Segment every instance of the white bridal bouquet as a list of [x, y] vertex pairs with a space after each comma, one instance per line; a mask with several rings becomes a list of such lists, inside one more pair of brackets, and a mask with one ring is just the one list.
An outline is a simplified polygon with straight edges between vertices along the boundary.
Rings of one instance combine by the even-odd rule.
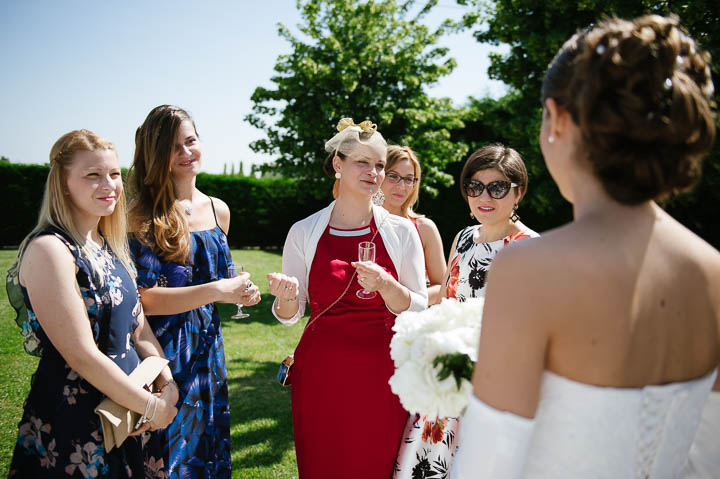
[[397, 317], [393, 328], [395, 334], [391, 342], [391, 356], [395, 363], [396, 371], [389, 381], [392, 391], [398, 396], [406, 410], [433, 418], [458, 417], [467, 404], [472, 387], [470, 382], [474, 362], [476, 362], [484, 298], [472, 298], [464, 302], [448, 299], [421, 312], [404, 312]]

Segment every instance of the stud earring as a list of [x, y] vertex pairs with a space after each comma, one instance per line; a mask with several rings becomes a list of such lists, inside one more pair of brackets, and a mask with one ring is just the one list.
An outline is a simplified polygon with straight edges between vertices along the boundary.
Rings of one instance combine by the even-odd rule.
[[335, 174], [335, 178], [339, 180], [340, 178], [341, 180], [341, 174], [340, 172], [336, 172]]
[[548, 138], [548, 143], [554, 143], [555, 139], [553, 135], [549, 135]]
[[471, 211], [469, 214], [469, 215], [471, 219], [475, 219], [474, 215]]
[[513, 223], [517, 222], [520, 218], [520, 217], [516, 212], [518, 208], [518, 204], [515, 204], [513, 207], [512, 213], [510, 217], [510, 219]]

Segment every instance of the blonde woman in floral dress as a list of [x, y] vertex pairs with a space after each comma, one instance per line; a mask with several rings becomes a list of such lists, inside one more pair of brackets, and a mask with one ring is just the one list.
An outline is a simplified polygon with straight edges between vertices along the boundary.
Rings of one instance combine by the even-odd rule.
[[[165, 428], [176, 414], [177, 389], [166, 385], [173, 379], [168, 368], [164, 368], [155, 384], [163, 392], [156, 396], [131, 382], [127, 376], [145, 356], [164, 356], [143, 315], [127, 245], [122, 178], [113, 145], [86, 129], [62, 135], [50, 152], [50, 170], [38, 224], [21, 245], [18, 260], [8, 273], [8, 298], [18, 312], [17, 323], [22, 326], [26, 351], [41, 357], [24, 408], [9, 474], [9, 478], [93, 478], [166, 477], [160, 444], [153, 441], [145, 430]], [[93, 410], [104, 397], [151, 418], [120, 445], [109, 451], [104, 449], [101, 424]]]

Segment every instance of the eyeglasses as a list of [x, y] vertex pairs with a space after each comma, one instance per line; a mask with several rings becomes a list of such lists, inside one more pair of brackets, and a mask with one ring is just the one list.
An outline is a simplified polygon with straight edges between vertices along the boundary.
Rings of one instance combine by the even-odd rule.
[[397, 184], [402, 180], [406, 186], [412, 187], [418, 182], [418, 178], [412, 176], [408, 176], [404, 177], [394, 172], [390, 172], [386, 174], [386, 178], [390, 183]]
[[520, 186], [517, 184], [506, 181], [500, 180], [492, 181], [486, 185], [479, 181], [470, 179], [464, 179], [463, 186], [465, 192], [468, 197], [479, 197], [485, 189], [487, 189], [489, 196], [494, 199], [501, 199], [508, 195], [510, 188]]

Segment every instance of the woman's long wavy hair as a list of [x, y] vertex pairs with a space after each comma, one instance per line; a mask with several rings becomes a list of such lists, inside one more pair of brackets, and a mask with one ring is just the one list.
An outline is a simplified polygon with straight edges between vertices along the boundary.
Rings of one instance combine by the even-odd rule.
[[[71, 165], [77, 152], [87, 151], [108, 150], [116, 152], [113, 144], [90, 131], [84, 129], [69, 132], [60, 137], [52, 147], [49, 155], [50, 167], [37, 224], [20, 245], [18, 255], [17, 264], [19, 265], [29, 242], [41, 231], [51, 226], [66, 232], [90, 262], [94, 271], [101, 272], [102, 267], [96, 258], [96, 251], [78, 231], [72, 212], [72, 202], [69, 195], [65, 193], [67, 189], [67, 170]], [[107, 244], [130, 274], [134, 277], [135, 271], [128, 249], [125, 199], [125, 195], [118, 196], [114, 211], [109, 215], [100, 218], [98, 229]], [[105, 275], [99, 273], [94, 279], [103, 285]]]
[[168, 105], [162, 105], [153, 109], [136, 132], [135, 139], [136, 148], [129, 181], [130, 191], [132, 199], [129, 214], [129, 219], [131, 230], [139, 241], [152, 246], [156, 254], [164, 260], [184, 264], [190, 260], [191, 241], [189, 227], [183, 211], [178, 203], [171, 175], [171, 163], [177, 131], [183, 121], [190, 121], [197, 132], [193, 120], [187, 112], [179, 107]]
[[385, 171], [391, 171], [396, 163], [403, 160], [407, 160], [412, 164], [413, 168], [414, 174], [418, 181], [414, 185], [408, 197], [401, 206], [401, 210], [402, 216], [412, 218], [419, 218], [425, 216], [415, 213], [413, 209], [418, 203], [421, 178], [421, 167], [414, 151], [408, 146], [389, 145], [387, 151], [387, 161]]

